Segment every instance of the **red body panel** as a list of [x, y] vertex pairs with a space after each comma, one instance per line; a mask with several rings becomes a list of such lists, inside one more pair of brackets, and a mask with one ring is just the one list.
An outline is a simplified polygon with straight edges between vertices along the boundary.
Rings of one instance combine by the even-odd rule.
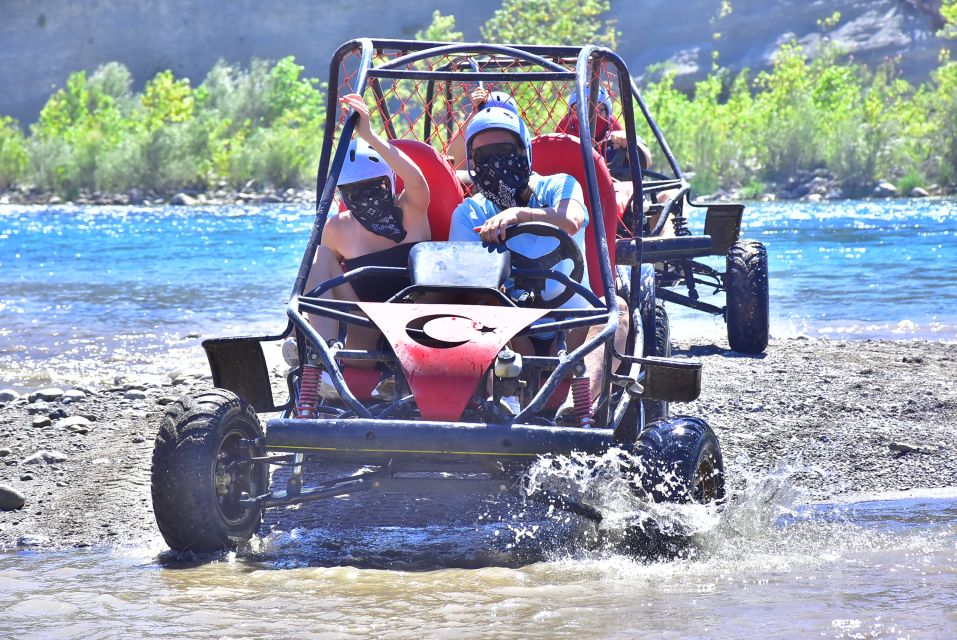
[[[466, 305], [365, 303], [360, 301], [359, 306], [378, 327], [390, 342], [408, 380], [422, 417], [427, 420], [458, 421], [475, 391], [477, 386], [501, 349], [514, 335], [547, 313], [547, 309], [524, 309]], [[408, 332], [410, 326], [421, 339], [416, 339]]]

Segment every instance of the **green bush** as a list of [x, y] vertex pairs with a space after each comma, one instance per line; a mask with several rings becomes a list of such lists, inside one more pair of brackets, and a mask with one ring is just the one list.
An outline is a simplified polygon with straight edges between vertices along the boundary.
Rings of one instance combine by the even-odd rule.
[[[324, 127], [324, 85], [302, 75], [303, 69], [290, 56], [274, 63], [254, 59], [246, 69], [220, 60], [197, 87], [167, 71], [160, 72], [138, 93], [133, 92], [131, 73], [120, 63], [105, 64], [90, 75], [75, 72], [50, 98], [26, 136], [11, 118], [0, 118], [0, 188], [27, 182], [72, 198], [81, 191], [123, 192], [134, 187], [166, 193], [188, 188], [201, 189], [223, 181], [238, 189], [252, 180], [259, 186], [300, 187], [311, 185]], [[643, 87], [642, 93], [680, 163], [694, 175], [693, 185], [698, 193], [737, 187], [750, 197], [787, 184], [790, 179], [824, 171], [841, 182], [846, 195], [866, 195], [878, 179], [889, 178], [905, 190], [928, 183], [957, 186], [957, 63], [944, 58], [930, 80], [917, 88], [899, 78], [892, 62], [873, 70], [842, 58], [842, 52], [825, 42], [821, 53], [812, 61], [796, 43], [785, 44], [778, 52], [772, 69], [755, 75], [746, 70], [736, 75], [718, 67], [688, 93], [677, 90], [668, 75]], [[609, 0], [505, 0], [480, 32], [489, 41], [560, 44], [594, 42], [613, 46], [618, 33], [606, 16]], [[533, 126], [565, 98], [561, 94], [517, 89], [516, 98], [524, 104]], [[416, 34], [419, 38], [459, 40], [454, 17], [434, 12], [431, 24]], [[956, 36], [957, 1], [945, 0], [941, 11], [947, 22], [941, 36]], [[837, 13], [821, 23], [832, 30], [841, 18]], [[642, 124], [638, 132], [650, 140], [650, 132]]]
[[17, 122], [11, 118], [3, 116], [0, 120], [0, 188], [4, 189], [19, 182], [25, 174], [28, 159], [26, 142]]
[[64, 88], [53, 93], [26, 139], [10, 119], [0, 120], [0, 186], [5, 187], [25, 178], [64, 197], [75, 198], [80, 191], [124, 192], [134, 187], [166, 194], [183, 189], [202, 189], [221, 179], [238, 188], [250, 180], [282, 188], [309, 184], [317, 158], [324, 117], [322, 86], [315, 80], [302, 77], [302, 69], [290, 56], [274, 64], [255, 59], [248, 70], [219, 61], [198, 88], [193, 88], [187, 79], [176, 79], [170, 71], [158, 72], [138, 95], [131, 92], [132, 76], [124, 66], [114, 62], [100, 67], [89, 77], [83, 72], [71, 74]]

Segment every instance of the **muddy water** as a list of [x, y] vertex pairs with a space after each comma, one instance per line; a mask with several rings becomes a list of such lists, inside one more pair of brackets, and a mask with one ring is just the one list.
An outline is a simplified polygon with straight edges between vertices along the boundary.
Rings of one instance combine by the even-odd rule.
[[957, 636], [957, 489], [863, 496], [837, 503], [804, 503], [786, 473], [756, 478], [722, 510], [697, 506], [671, 515], [695, 530], [694, 543], [668, 558], [634, 558], [594, 538], [585, 551], [578, 543], [559, 549], [543, 541], [566, 520], [537, 528], [501, 520], [470, 527], [377, 527], [330, 531], [322, 528], [273, 532], [238, 554], [200, 561], [170, 556], [158, 538], [131, 547], [55, 552], [17, 551], [0, 556], [0, 636], [21, 638], [202, 637], [241, 638], [278, 637], [332, 638], [349, 637], [429, 638], [492, 637], [700, 637], [951, 638]]

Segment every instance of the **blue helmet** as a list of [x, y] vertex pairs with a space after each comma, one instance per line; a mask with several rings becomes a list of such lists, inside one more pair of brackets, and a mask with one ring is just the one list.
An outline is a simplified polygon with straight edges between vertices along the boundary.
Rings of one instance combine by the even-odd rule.
[[[603, 85], [599, 85], [598, 99], [598, 103], [605, 106], [610, 117], [612, 111], [612, 101], [610, 95]], [[571, 111], [577, 103], [578, 99], [578, 93], [576, 88], [570, 95], [568, 101], [568, 106]], [[585, 96], [587, 100], [590, 96], [590, 87], [585, 87]]]
[[475, 136], [485, 131], [494, 130], [503, 130], [512, 133], [524, 147], [530, 167], [532, 160], [531, 137], [530, 130], [518, 114], [504, 107], [495, 105], [491, 106], [487, 105], [474, 115], [467, 126], [465, 140], [467, 165], [470, 175], [473, 171], [472, 166], [472, 141]]
[[518, 109], [516, 101], [510, 94], [499, 91], [493, 91], [489, 93], [487, 98], [481, 107], [500, 107], [510, 111], [518, 115]]

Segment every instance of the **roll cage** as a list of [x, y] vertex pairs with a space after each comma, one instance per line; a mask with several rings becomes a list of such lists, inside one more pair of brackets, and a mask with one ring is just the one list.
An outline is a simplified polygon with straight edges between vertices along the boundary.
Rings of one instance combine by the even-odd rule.
[[[303, 290], [329, 212], [335, 203], [335, 189], [349, 139], [353, 136], [357, 115], [339, 118], [338, 99], [345, 92], [372, 93], [376, 101], [372, 111], [384, 135], [391, 139], [414, 136], [434, 144], [444, 124], [447, 144], [455, 126], [454, 90], [479, 82], [509, 87], [519, 94], [528, 87], [550, 83], [559, 89], [548, 95], [564, 108], [568, 86], [578, 93], [577, 118], [590, 135], [597, 118], [596, 103], [586, 98], [585, 89], [597, 97], [599, 83], [610, 85], [618, 100], [627, 138], [634, 199], [640, 202], [645, 187], [636, 147], [636, 105], [648, 123], [676, 177], [663, 182], [680, 184], [682, 171], [632, 81], [623, 60], [612, 50], [595, 46], [523, 46], [359, 39], [344, 43], [333, 56], [330, 67], [325, 130], [317, 175], [316, 222], [306, 247], [287, 310], [293, 329], [311, 342], [346, 407], [343, 414], [369, 419], [376, 415], [350, 391], [337, 359], [372, 359], [394, 366], [394, 357], [386, 352], [363, 352], [343, 349], [341, 341], [328, 345], [303, 316], [303, 312], [322, 315], [359, 326], [372, 327], [374, 323], [358, 313], [356, 304], [320, 299], [322, 292], [346, 282], [403, 271], [394, 267], [363, 267], [323, 283], [310, 293]], [[575, 288], [593, 305], [591, 309], [548, 312], [546, 324], [535, 327], [535, 332], [564, 331], [575, 327], [602, 325], [600, 332], [563, 358], [525, 358], [531, 366], [554, 367], [544, 384], [533, 383], [533, 400], [509, 422], [520, 423], [530, 421], [587, 353], [606, 344], [606, 377], [602, 397], [611, 399], [613, 338], [617, 322], [615, 275], [612, 270], [605, 225], [612, 217], [603, 212], [592, 145], [581, 144], [585, 180], [583, 186], [593, 225], [604, 304], [586, 288], [556, 272], [537, 274]], [[642, 207], [630, 207], [621, 223], [628, 229], [640, 230], [644, 223]], [[625, 412], [605, 401], [599, 424], [616, 426]], [[637, 309], [640, 285], [634, 268], [629, 308]], [[544, 117], [532, 128], [539, 132], [555, 119]], [[634, 355], [617, 354], [619, 358], [639, 364]], [[400, 100], [404, 85], [414, 98]], [[641, 263], [639, 242], [635, 262]], [[518, 334], [528, 335], [529, 327]]]

